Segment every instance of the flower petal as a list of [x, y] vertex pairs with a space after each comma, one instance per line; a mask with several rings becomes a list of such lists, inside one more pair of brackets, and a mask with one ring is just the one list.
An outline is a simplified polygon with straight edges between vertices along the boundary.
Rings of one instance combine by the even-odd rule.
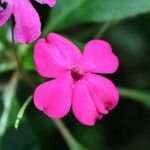
[[52, 80], [42, 84], [37, 87], [34, 93], [34, 103], [37, 108], [42, 111], [47, 115], [52, 118], [57, 119], [57, 118], [61, 118], [66, 115], [69, 111], [71, 106], [72, 90], [72, 80], [70, 76], [71, 75], [66, 74], [61, 77], [57, 79]]
[[92, 98], [88, 89], [86, 81], [82, 80], [78, 80], [80, 81], [76, 82], [74, 87], [73, 94], [73, 99], [72, 106], [73, 112], [75, 116], [79, 121], [85, 125], [86, 125], [90, 126], [95, 124], [96, 120], [101, 118], [102, 116], [103, 115], [99, 114], [96, 108]]
[[62, 72], [68, 71], [74, 64], [74, 60], [75, 62], [77, 58], [80, 57], [80, 53], [77, 47], [75, 46], [69, 41], [60, 36], [53, 33], [50, 33], [47, 39], [40, 39], [36, 44], [34, 50], [34, 59], [37, 70], [39, 74], [45, 77], [57, 77], [62, 74]]
[[40, 19], [38, 14], [31, 4], [28, 0], [16, 0], [14, 14], [16, 25], [15, 23], [14, 33], [17, 41], [18, 41], [22, 43], [30, 43], [37, 39], [41, 33], [41, 26]]
[[86, 44], [84, 49], [83, 56], [79, 62], [79, 66], [81, 66], [84, 70], [84, 71], [88, 72], [97, 73], [112, 73], [116, 71], [118, 67], [119, 61], [118, 63], [118, 59], [113, 53], [111, 47], [106, 41], [98, 40], [92, 40]]
[[0, 7], [0, 27], [4, 25], [8, 19], [9, 19], [13, 12], [13, 7], [14, 9], [13, 4], [7, 3], [7, 5], [6, 9], [2, 9], [4, 8]]
[[51, 53], [51, 51], [55, 52], [55, 48], [53, 46], [49, 45], [45, 39], [39, 39], [34, 48], [34, 61], [36, 68], [37, 72], [42, 76], [47, 77], [55, 77], [53, 78], [60, 76], [63, 72], [67, 71], [67, 69], [59, 64], [58, 65], [54, 58], [53, 57], [53, 53]]
[[99, 112], [103, 114], [107, 114], [109, 110], [113, 109], [114, 108], [115, 108], [118, 103], [119, 97], [119, 93], [118, 91], [112, 82], [106, 78], [101, 76], [92, 74], [88, 74], [87, 77], [88, 83], [88, 87], [93, 98], [95, 104]]
[[41, 4], [47, 4], [51, 7], [54, 7], [56, 4], [56, 0], [34, 0], [40, 3]]
[[53, 52], [57, 60], [57, 57], [59, 57], [60, 61], [59, 63], [64, 63], [64, 65], [69, 66], [70, 66], [74, 65], [79, 58], [80, 58], [81, 54], [81, 53], [78, 47], [77, 47], [70, 41], [62, 36], [55, 33], [50, 33], [47, 38], [47, 40], [49, 44], [53, 44], [55, 46], [56, 50]]

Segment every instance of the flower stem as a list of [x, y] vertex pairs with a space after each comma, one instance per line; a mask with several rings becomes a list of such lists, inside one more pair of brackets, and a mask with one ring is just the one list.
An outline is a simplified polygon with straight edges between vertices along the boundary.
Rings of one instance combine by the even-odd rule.
[[[17, 66], [18, 71], [21, 72], [21, 66], [18, 55], [17, 54], [17, 49], [15, 41], [13, 29], [14, 25], [14, 20], [12, 16], [11, 18], [11, 33], [12, 43], [12, 47], [14, 55], [16, 60]], [[20, 74], [21, 76], [21, 73]]]
[[27, 107], [31, 101], [33, 97], [31, 96], [33, 95], [29, 96], [22, 106], [17, 115], [17, 118], [14, 125], [15, 129], [18, 129], [20, 121], [22, 118]]
[[86, 150], [83, 146], [79, 144], [75, 138], [74, 138], [65, 125], [62, 120], [53, 120], [53, 121], [55, 125], [58, 129], [60, 132], [62, 136], [66, 142], [70, 150]]

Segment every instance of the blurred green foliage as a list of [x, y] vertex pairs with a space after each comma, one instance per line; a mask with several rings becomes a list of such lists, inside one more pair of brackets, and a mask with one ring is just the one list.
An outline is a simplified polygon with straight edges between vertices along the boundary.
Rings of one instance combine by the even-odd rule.
[[[40, 6], [33, 2], [39, 13], [40, 14], [43, 26], [43, 37], [49, 32], [58, 32], [67, 37], [79, 46], [82, 50], [85, 43], [91, 39], [95, 38], [98, 32], [102, 33], [101, 38], [110, 42], [115, 52], [118, 56], [120, 60], [120, 67], [117, 73], [107, 77], [112, 79], [120, 88], [121, 95], [118, 107], [107, 116], [100, 121], [93, 127], [85, 127], [77, 122], [71, 113], [63, 119], [70, 131], [83, 146], [90, 150], [150, 150], [150, 119], [149, 121], [150, 113], [150, 58], [150, 4], [150, 0], [91, 0], [58, 0], [56, 7], [50, 10], [47, 6]], [[24, 117], [18, 130], [14, 130], [14, 124], [18, 111], [28, 96], [32, 94], [33, 90], [28, 83], [22, 78], [17, 82], [16, 91], [10, 98], [12, 102], [9, 109], [4, 104], [4, 92], [10, 94], [12, 89], [6, 90], [11, 83], [13, 73], [17, 67], [11, 43], [10, 32], [10, 24], [8, 23], [0, 29], [0, 120], [6, 111], [8, 119], [5, 127], [0, 123], [0, 129], [5, 128], [4, 134], [0, 135], [0, 150], [46, 150], [50, 149], [54, 150], [58, 150], [62, 149], [67, 150], [68, 148], [63, 139], [51, 120], [36, 109], [32, 102], [28, 107]], [[28, 45], [23, 45], [17, 44], [17, 48], [16, 51], [22, 64], [22, 68], [30, 75], [30, 79], [37, 85], [44, 80], [39, 77], [35, 71], [33, 60], [33, 48], [35, 43]], [[102, 32], [104, 24], [109, 24], [104, 33]]]
[[96, 23], [103, 22], [109, 22], [121, 20], [125, 19], [128, 17], [132, 17], [138, 15], [142, 13], [149, 12], [150, 8], [150, 4], [149, 0], [138, 0], [138, 2], [135, 0], [128, 0], [124, 1], [116, 0], [91, 0], [93, 1], [85, 0], [75, 0], [77, 1], [72, 0], [68, 0], [64, 1], [65, 0], [59, 0], [57, 5], [50, 15], [50, 20], [45, 30], [50, 31], [48, 30], [64, 29], [68, 27], [87, 22], [98, 22]]

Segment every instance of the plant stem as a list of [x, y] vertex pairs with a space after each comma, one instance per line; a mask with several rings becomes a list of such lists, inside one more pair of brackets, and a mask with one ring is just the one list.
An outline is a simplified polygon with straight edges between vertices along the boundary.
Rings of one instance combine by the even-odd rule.
[[[11, 19], [11, 33], [12, 43], [12, 47], [15, 58], [17, 66], [18, 71], [21, 72], [21, 66], [18, 55], [17, 54], [17, 47], [15, 43], [14, 32], [13, 33], [14, 21], [12, 16]], [[20, 74], [21, 76], [21, 73]]]
[[33, 95], [29, 96], [22, 106], [17, 115], [17, 118], [14, 125], [15, 129], [18, 129], [20, 121], [22, 118], [24, 114], [27, 107], [31, 101], [33, 97], [31, 96]]
[[104, 23], [100, 28], [97, 33], [96, 32], [95, 38], [101, 38], [107, 30], [111, 25], [111, 23]]
[[77, 141], [72, 135], [64, 124], [62, 120], [53, 120], [53, 121], [55, 125], [58, 129], [60, 132], [62, 136], [66, 142], [70, 150], [87, 150], [82, 146], [77, 142]]

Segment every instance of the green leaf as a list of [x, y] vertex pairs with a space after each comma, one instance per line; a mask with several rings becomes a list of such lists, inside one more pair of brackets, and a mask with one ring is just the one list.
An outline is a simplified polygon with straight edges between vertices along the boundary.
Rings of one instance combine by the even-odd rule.
[[9, 118], [11, 108], [13, 99], [15, 95], [16, 90], [19, 78], [18, 73], [15, 72], [12, 76], [10, 80], [4, 89], [3, 93], [0, 97], [1, 98], [3, 107], [1, 116], [0, 117], [0, 122], [1, 126], [0, 131], [0, 137], [2, 137], [4, 135], [8, 125], [9, 119], [13, 119], [11, 118]]
[[123, 0], [125, 1], [117, 0], [69, 0], [59, 0], [57, 3], [56, 7], [52, 10], [52, 13], [49, 20], [50, 20], [47, 25], [44, 31], [44, 34], [48, 33], [49, 31], [67, 28], [68, 27], [82, 23], [89, 22], [110, 22], [124, 19], [128, 17], [133, 17], [137, 15], [145, 13], [150, 12], [150, 1], [148, 0]]
[[131, 99], [135, 101], [135, 102], [139, 102], [143, 104], [148, 107], [150, 107], [150, 92], [145, 92], [137, 90], [132, 89], [122, 88], [120, 86], [119, 90], [122, 97]]

